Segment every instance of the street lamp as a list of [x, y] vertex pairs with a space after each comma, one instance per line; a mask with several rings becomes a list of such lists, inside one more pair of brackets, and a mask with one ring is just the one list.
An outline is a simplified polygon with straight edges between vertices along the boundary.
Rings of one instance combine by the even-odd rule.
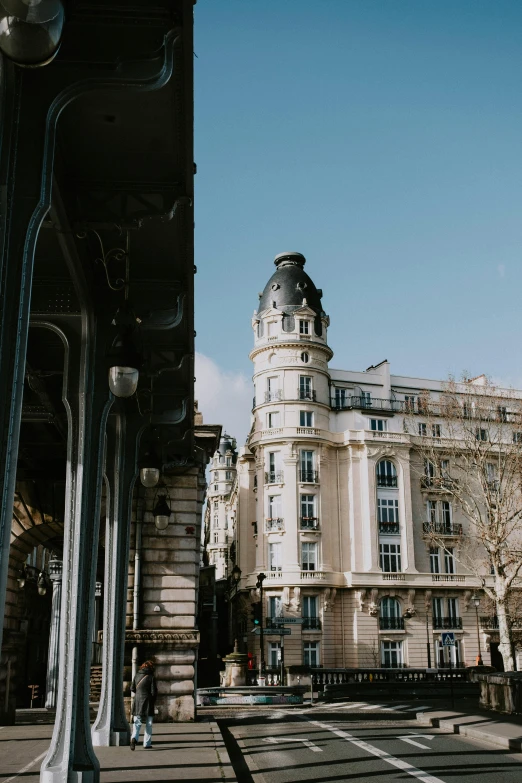
[[259, 677], [262, 677], [265, 669], [264, 646], [263, 621], [263, 583], [266, 578], [267, 577], [262, 571], [257, 578], [256, 586], [260, 592], [260, 656]]
[[114, 396], [121, 398], [131, 397], [136, 391], [139, 379], [139, 369], [143, 362], [135, 344], [135, 334], [138, 321], [127, 301], [124, 307], [118, 309], [111, 324], [119, 328], [108, 353], [109, 375], [109, 387]]
[[480, 605], [480, 596], [475, 592], [474, 592], [471, 599], [474, 603], [476, 614], [476, 618], [477, 640], [478, 648], [477, 665], [482, 666], [483, 664], [483, 660], [481, 655], [480, 638], [479, 620], [478, 613], [478, 609]]
[[162, 494], [157, 497], [157, 501], [153, 509], [154, 524], [158, 530], [165, 530], [168, 526], [172, 512], [167, 501], [168, 494]]
[[231, 575], [232, 582], [235, 586], [234, 599], [234, 604], [230, 603], [231, 610], [233, 614], [233, 624], [234, 644], [238, 643], [237, 642], [237, 608], [235, 605], [235, 600], [237, 596], [238, 585], [241, 578], [241, 570], [237, 564], [235, 564], [232, 570]]

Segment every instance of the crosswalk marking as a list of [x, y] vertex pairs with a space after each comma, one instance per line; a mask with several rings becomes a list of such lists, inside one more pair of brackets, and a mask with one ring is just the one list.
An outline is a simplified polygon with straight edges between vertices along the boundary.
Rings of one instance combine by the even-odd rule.
[[347, 709], [345, 710], [361, 707], [367, 703], [347, 703], [349, 704], [337, 705], [333, 705], [333, 709], [341, 708], [339, 709]]
[[397, 705], [383, 708], [383, 711], [396, 711], [410, 706], [407, 704], [403, 704], [401, 705]]
[[372, 710], [382, 708], [385, 706], [382, 704], [372, 705], [372, 704], [361, 708], [363, 709], [361, 710]]
[[380, 710], [384, 712], [412, 712], [416, 713], [431, 709], [433, 705], [399, 704], [373, 704], [365, 702], [342, 702], [340, 703], [321, 703], [313, 705], [313, 709], [324, 711], [337, 711], [358, 710], [365, 711]]

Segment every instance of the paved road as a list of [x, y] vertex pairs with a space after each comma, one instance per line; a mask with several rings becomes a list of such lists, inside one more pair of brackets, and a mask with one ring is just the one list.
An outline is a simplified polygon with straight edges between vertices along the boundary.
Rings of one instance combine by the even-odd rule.
[[477, 775], [484, 776], [493, 783], [522, 783], [522, 756], [436, 729], [422, 727], [407, 715], [385, 710], [393, 705], [380, 705], [373, 710], [363, 709], [367, 704], [342, 713], [342, 708], [321, 708], [299, 713], [281, 710], [256, 715], [249, 711], [238, 712], [234, 718], [223, 718], [219, 721], [239, 783], [292, 783], [297, 780], [318, 783], [353, 781], [365, 783], [417, 780], [430, 783], [477, 783]]

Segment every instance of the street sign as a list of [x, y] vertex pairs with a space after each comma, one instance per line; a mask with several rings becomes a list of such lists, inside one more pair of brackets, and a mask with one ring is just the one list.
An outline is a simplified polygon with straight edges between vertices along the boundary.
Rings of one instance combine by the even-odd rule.
[[298, 624], [303, 624], [309, 618], [299, 618], [277, 617], [267, 618], [267, 624], [268, 622], [272, 625], [277, 625]]
[[443, 633], [442, 634], [442, 646], [454, 646], [455, 644], [455, 634], [452, 632], [445, 632]]

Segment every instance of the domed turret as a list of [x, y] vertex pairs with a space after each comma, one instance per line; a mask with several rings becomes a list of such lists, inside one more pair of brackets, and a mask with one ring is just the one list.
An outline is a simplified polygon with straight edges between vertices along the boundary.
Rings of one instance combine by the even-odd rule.
[[277, 269], [267, 283], [261, 296], [258, 308], [259, 313], [273, 307], [289, 313], [293, 312], [303, 306], [303, 299], [306, 303], [319, 316], [323, 311], [321, 302], [322, 291], [318, 289], [304, 270], [306, 259], [301, 253], [291, 251], [278, 254], [274, 261]]

